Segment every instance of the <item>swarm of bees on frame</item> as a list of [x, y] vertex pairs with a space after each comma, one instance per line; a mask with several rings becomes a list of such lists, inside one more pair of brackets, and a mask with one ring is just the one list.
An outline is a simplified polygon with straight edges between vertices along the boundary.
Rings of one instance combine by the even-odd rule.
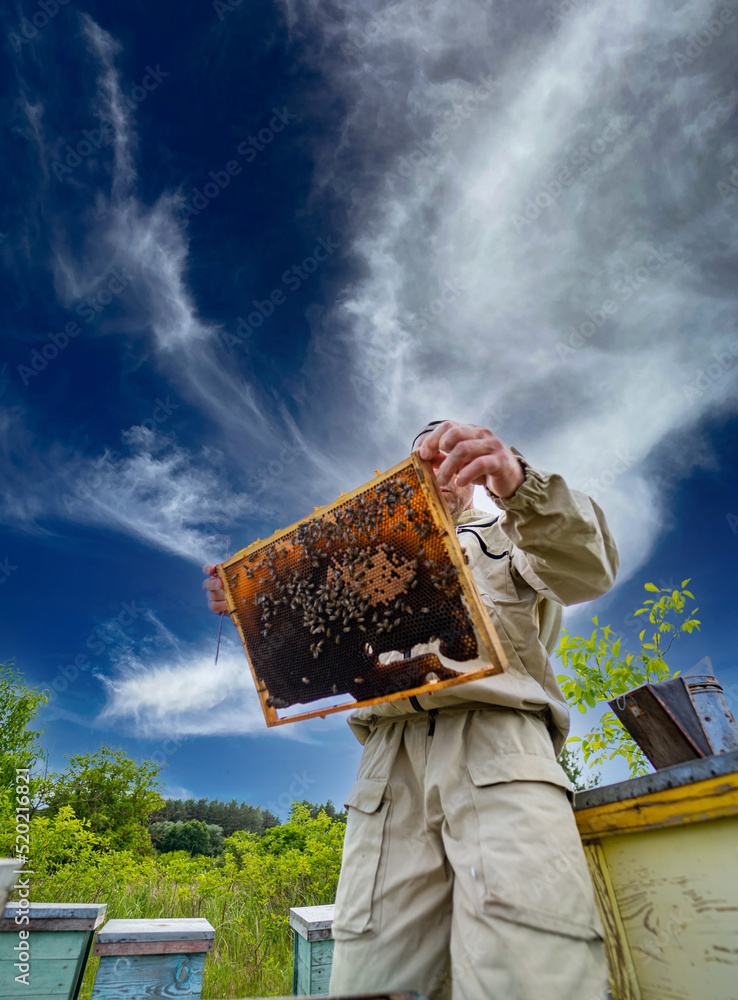
[[[235, 616], [241, 627], [258, 684], [268, 693], [267, 704], [276, 709], [346, 693], [361, 701], [456, 677], [458, 673], [443, 666], [434, 652], [406, 657], [414, 646], [438, 641], [441, 654], [461, 663], [479, 655], [473, 626], [464, 603], [457, 572], [446, 550], [441, 531], [428, 510], [413, 469], [407, 469], [369, 488], [343, 505], [299, 523], [293, 531], [268, 544], [227, 569], [229, 587], [236, 602]], [[384, 663], [380, 655], [393, 651], [396, 657]]]

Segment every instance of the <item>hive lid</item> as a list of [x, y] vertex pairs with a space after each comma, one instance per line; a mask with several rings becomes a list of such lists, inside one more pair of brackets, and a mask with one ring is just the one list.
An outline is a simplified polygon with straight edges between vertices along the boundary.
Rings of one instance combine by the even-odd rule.
[[333, 923], [335, 904], [322, 905], [305, 907], [294, 907], [290, 909], [290, 926], [305, 938], [309, 931], [330, 929]]
[[98, 944], [161, 941], [210, 941], [214, 939], [215, 931], [209, 921], [203, 918], [174, 918], [170, 919], [114, 919], [109, 921], [99, 933], [97, 940]]
[[15, 918], [28, 914], [29, 922], [22, 925], [31, 930], [90, 930], [99, 926], [105, 918], [106, 904], [64, 903], [48, 903], [36, 902], [27, 904], [12, 902], [6, 905], [0, 920], [0, 931], [17, 929], [19, 925]]

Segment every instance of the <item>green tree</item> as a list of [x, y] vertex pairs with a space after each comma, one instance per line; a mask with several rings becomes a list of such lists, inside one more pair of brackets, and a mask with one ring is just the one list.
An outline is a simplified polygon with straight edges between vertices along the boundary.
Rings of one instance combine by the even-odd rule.
[[[42, 732], [29, 728], [48, 699], [41, 691], [26, 686], [20, 673], [12, 660], [0, 665], [0, 793], [15, 786], [16, 769], [33, 769], [46, 758], [40, 741]], [[31, 781], [32, 797], [40, 787], [42, 780], [38, 778]]]
[[151, 841], [147, 832], [150, 814], [163, 805], [163, 799], [156, 788], [163, 765], [147, 761], [138, 763], [126, 756], [124, 751], [103, 744], [96, 752], [72, 757], [65, 771], [52, 777], [47, 795], [47, 815], [52, 816], [64, 805], [71, 805], [77, 817], [88, 821], [90, 830], [99, 836], [108, 847], [115, 850], [130, 850], [143, 854], [152, 853]]
[[598, 785], [600, 781], [600, 774], [590, 775], [585, 781], [582, 777], [582, 768], [576, 756], [572, 747], [565, 745], [558, 757], [558, 761], [561, 766], [571, 781], [573, 786], [576, 791], [584, 791]]
[[[643, 684], [660, 682], [678, 676], [678, 671], [672, 671], [664, 658], [679, 634], [699, 629], [700, 622], [694, 618], [697, 608], [686, 614], [687, 598], [694, 602], [694, 595], [685, 589], [690, 580], [685, 579], [680, 589], [660, 588], [652, 583], [646, 583], [643, 589], [660, 596], [645, 600], [634, 615], [647, 615], [656, 630], [646, 642], [646, 628], [639, 633], [640, 651], [623, 654], [620, 639], [609, 626], [599, 627], [597, 616], [592, 619], [595, 627], [589, 638], [569, 634], [564, 629], [557, 651], [564, 665], [572, 673], [557, 676], [566, 699], [582, 713], [602, 702], [611, 700]], [[585, 738], [571, 737], [568, 742], [580, 742], [584, 761], [591, 766], [620, 755], [628, 761], [631, 777], [649, 772], [648, 760], [612, 711], [608, 711]], [[662, 647], [662, 638], [668, 638], [666, 645]]]
[[167, 799], [163, 806], [152, 815], [152, 823], [158, 824], [168, 821], [186, 821], [192, 819], [200, 819], [208, 824], [222, 827], [224, 836], [228, 837], [237, 831], [245, 831], [263, 834], [266, 830], [279, 824], [279, 819], [267, 809], [241, 802], [240, 804], [234, 799], [227, 803], [216, 800], [196, 800], [192, 798], [187, 800]]
[[299, 807], [304, 807], [308, 812], [312, 819], [316, 819], [322, 811], [331, 819], [346, 823], [347, 817], [346, 811], [337, 811], [331, 799], [323, 804], [318, 804], [312, 803], [307, 800], [293, 803], [290, 810], [290, 816], [294, 815]]

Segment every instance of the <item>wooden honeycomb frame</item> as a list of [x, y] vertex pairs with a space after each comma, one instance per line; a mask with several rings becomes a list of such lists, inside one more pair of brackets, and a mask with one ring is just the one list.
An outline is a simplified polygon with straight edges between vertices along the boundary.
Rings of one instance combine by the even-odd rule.
[[[414, 452], [409, 458], [330, 504], [316, 509], [315, 513], [238, 552], [217, 567], [231, 616], [237, 627], [246, 652], [267, 725], [273, 726], [421, 694], [433, 694], [446, 688], [504, 671], [508, 667], [504, 651], [480, 596], [455, 533], [454, 526], [430, 464]], [[369, 670], [376, 679], [376, 667], [390, 675], [413, 669], [427, 670], [426, 677], [437, 678], [437, 663], [443, 678], [373, 697], [352, 700], [289, 716], [279, 716], [277, 709], [332, 697], [329, 693], [287, 702], [270, 692], [268, 683], [258, 675], [266, 672], [263, 664], [281, 660], [289, 662], [290, 649], [283, 650], [284, 638], [270, 661], [263, 650], [273, 641], [268, 631], [273, 627], [263, 617], [265, 613], [276, 618], [280, 612], [258, 610], [273, 598], [264, 595], [276, 586], [284, 587], [283, 583], [273, 583], [279, 578], [278, 567], [293, 566], [292, 582], [300, 575], [293, 569], [297, 561], [302, 568], [302, 579], [307, 579], [307, 555], [298, 558], [298, 552], [307, 552], [307, 543], [299, 542], [306, 548], [298, 548], [297, 538], [304, 538], [311, 533], [316, 538], [312, 566], [326, 566], [326, 585], [341, 587], [340, 578], [347, 584], [344, 593], [357, 594], [356, 587], [364, 587], [359, 596], [347, 600], [373, 601], [366, 612], [359, 609], [359, 615], [363, 616], [380, 606], [385, 607], [383, 623], [375, 627], [364, 616], [349, 620], [366, 623], [343, 628], [334, 641], [339, 644], [342, 632], [353, 633], [345, 638], [349, 641], [363, 640], [355, 629], [370, 633], [362, 651], [373, 658]], [[419, 566], [427, 544], [432, 545], [439, 561], [431, 560], [432, 566], [438, 570], [433, 587], [448, 595], [448, 601], [456, 601], [456, 622], [450, 634], [456, 638], [462, 633], [458, 625], [465, 614], [465, 633], [461, 640], [469, 648], [472, 629], [476, 653], [474, 669], [463, 669], [463, 662], [470, 662], [469, 654], [460, 660], [427, 652], [402, 660], [396, 658], [381, 662], [372, 645], [390, 642], [377, 638], [389, 615], [399, 614], [403, 630], [412, 623], [415, 634], [422, 627], [420, 618], [410, 619], [411, 605], [401, 605], [406, 611], [386, 611], [386, 604], [398, 595], [397, 604], [411, 598], [402, 596], [411, 586], [414, 573], [427, 575], [429, 571], [411, 568]], [[372, 524], [381, 524], [379, 537], [400, 544], [402, 539], [408, 558], [397, 563], [397, 550], [385, 542], [374, 541], [372, 551], [362, 550], [367, 554], [339, 567], [336, 561], [344, 550], [334, 535], [360, 531], [362, 512], [380, 497], [390, 497], [396, 490], [412, 491], [413, 503], [424, 503], [421, 526], [407, 525], [408, 514], [395, 514], [399, 500], [382, 515], [381, 501], [379, 507], [380, 514]], [[332, 648], [333, 637], [329, 635], [313, 641], [309, 649], [316, 660], [323, 655], [324, 642], [329, 641], [328, 654], [338, 658], [338, 651]], [[425, 643], [433, 636], [435, 618], [430, 616]], [[320, 532], [328, 529], [333, 533], [330, 548]], [[301, 632], [295, 636], [303, 648], [308, 638]], [[273, 599], [286, 606], [287, 597]], [[421, 520], [413, 508], [413, 523]], [[282, 628], [295, 632], [295, 626], [289, 625]], [[339, 693], [333, 685], [334, 694], [350, 693], [344, 689]], [[321, 683], [331, 678], [323, 674]], [[357, 578], [369, 577], [359, 584]], [[409, 648], [423, 644], [415, 641]], [[391, 623], [384, 631], [394, 630]], [[302, 677], [307, 686], [311, 679]], [[390, 535], [400, 533], [399, 540]], [[273, 666], [267, 669], [275, 676]], [[352, 672], [345, 666], [344, 674]], [[420, 611], [429, 612], [425, 605]], [[354, 681], [363, 683], [361, 676]], [[429, 593], [427, 582], [424, 593]]]

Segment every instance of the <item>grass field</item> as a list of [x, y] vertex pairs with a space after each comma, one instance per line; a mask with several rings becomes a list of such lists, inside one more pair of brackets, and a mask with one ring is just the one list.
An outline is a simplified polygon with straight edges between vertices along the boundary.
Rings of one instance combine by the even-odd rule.
[[[236, 834], [227, 841], [227, 852], [220, 858], [189, 857], [181, 852], [141, 858], [128, 852], [102, 852], [93, 845], [80, 843], [77, 853], [66, 843], [61, 857], [49, 847], [44, 855], [44, 831], [38, 830], [31, 898], [38, 902], [94, 902], [107, 904], [106, 920], [116, 918], [205, 917], [215, 928], [215, 950], [207, 957], [202, 998], [231, 998], [290, 994], [292, 990], [292, 933], [288, 923], [290, 906], [326, 904], [334, 901], [340, 863], [344, 825], [321, 814], [316, 820], [302, 813], [263, 838], [253, 834]], [[98, 962], [91, 957], [81, 993], [82, 1000], [89, 1000]]]

